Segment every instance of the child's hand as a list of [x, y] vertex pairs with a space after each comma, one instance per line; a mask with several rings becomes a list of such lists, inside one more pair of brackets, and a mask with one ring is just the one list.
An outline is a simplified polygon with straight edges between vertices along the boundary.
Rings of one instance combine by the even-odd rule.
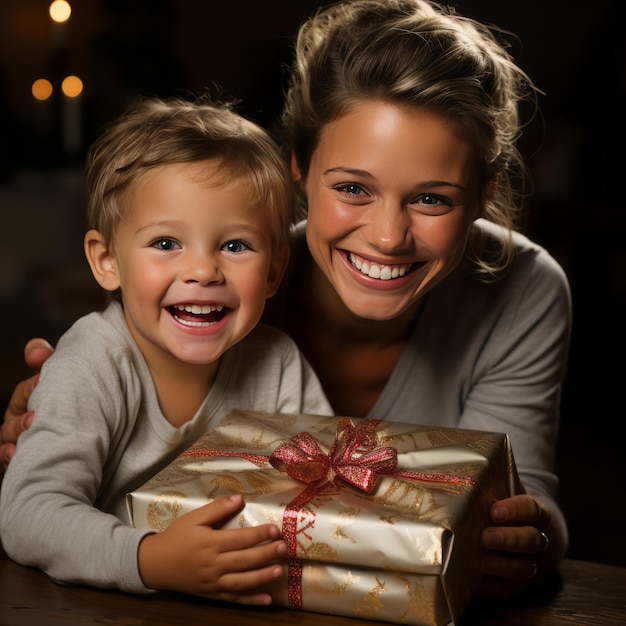
[[281, 539], [278, 527], [271, 524], [239, 529], [219, 529], [220, 524], [243, 507], [243, 496], [236, 495], [219, 499], [179, 518], [163, 532], [145, 537], [140, 545], [138, 556], [140, 573], [145, 585], [150, 588], [176, 591], [234, 602], [261, 605], [271, 604], [272, 599], [268, 593], [251, 593], [255, 588], [281, 577], [283, 572], [281, 566], [271, 562], [287, 553], [286, 544]]

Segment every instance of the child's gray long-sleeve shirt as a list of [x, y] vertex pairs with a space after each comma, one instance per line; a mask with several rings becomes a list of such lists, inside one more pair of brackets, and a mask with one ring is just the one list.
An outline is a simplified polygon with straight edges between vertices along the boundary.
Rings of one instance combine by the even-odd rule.
[[291, 413], [328, 414], [332, 413], [313, 371], [289, 338], [274, 329], [261, 325], [223, 356], [214, 385], [191, 421], [176, 429], [162, 415], [147, 365], [128, 332], [120, 305], [114, 302], [102, 313], [93, 313], [79, 320], [60, 340], [55, 352], [45, 365], [29, 407], [37, 413], [32, 427], [19, 437], [17, 451], [4, 478], [0, 500], [0, 537], [7, 555], [22, 564], [38, 567], [59, 581], [113, 587], [132, 592], [147, 592], [138, 571], [137, 548], [146, 531], [129, 527], [124, 496], [150, 478], [234, 408]]

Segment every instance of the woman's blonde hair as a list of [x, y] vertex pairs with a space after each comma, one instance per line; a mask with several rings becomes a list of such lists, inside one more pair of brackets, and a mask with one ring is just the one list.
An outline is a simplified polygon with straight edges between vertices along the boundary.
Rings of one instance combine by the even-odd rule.
[[282, 118], [288, 145], [304, 177], [324, 126], [349, 111], [352, 106], [362, 100], [379, 100], [403, 106], [425, 108], [452, 121], [457, 131], [475, 150], [479, 175], [483, 217], [506, 228], [510, 235], [496, 252], [474, 251], [475, 260], [483, 272], [494, 274], [508, 265], [514, 256], [510, 232], [515, 226], [526, 184], [526, 166], [515, 144], [521, 131], [518, 107], [521, 100], [530, 99], [536, 107], [536, 90], [529, 78], [515, 63], [500, 39], [500, 32], [456, 13], [453, 9], [424, 0], [353, 0], [339, 3], [321, 10], [302, 25], [297, 37], [295, 55]]
[[87, 215], [89, 227], [99, 231], [108, 245], [112, 244], [117, 227], [124, 214], [125, 200], [131, 187], [147, 170], [162, 165], [210, 161], [218, 166], [218, 171], [226, 183], [235, 182], [249, 186], [252, 202], [261, 211], [266, 211], [272, 232], [273, 253], [284, 251], [289, 242], [289, 230], [294, 220], [293, 184], [290, 173], [280, 149], [267, 132], [235, 112], [231, 104], [216, 101], [205, 95], [192, 102], [182, 99], [145, 99], [132, 104], [104, 133], [91, 147], [87, 156]]

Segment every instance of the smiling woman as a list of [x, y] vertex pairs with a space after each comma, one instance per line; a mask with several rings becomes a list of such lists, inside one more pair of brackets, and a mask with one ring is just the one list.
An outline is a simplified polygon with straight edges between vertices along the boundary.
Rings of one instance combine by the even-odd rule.
[[554, 460], [561, 389], [568, 356], [571, 315], [570, 290], [564, 272], [546, 250], [513, 229], [519, 205], [514, 181], [526, 171], [515, 141], [520, 131], [518, 104], [526, 98], [535, 103], [534, 86], [509, 55], [498, 33], [443, 6], [422, 0], [354, 0], [333, 5], [308, 20], [300, 29], [283, 118], [294, 172], [308, 218], [296, 230], [292, 262], [277, 298], [271, 300], [268, 318], [288, 331], [316, 370], [335, 412], [339, 414], [509, 433], [527, 494], [494, 503], [489, 527], [484, 530], [484, 595], [512, 596], [539, 575], [553, 571], [568, 543], [565, 522], [555, 498]]

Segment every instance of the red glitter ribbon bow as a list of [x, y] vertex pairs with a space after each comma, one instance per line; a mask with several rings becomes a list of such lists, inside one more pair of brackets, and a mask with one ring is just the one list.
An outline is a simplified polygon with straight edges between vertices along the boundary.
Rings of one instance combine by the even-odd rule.
[[335, 484], [336, 477], [368, 493], [372, 492], [382, 474], [392, 474], [397, 466], [397, 450], [392, 447], [378, 446], [375, 433], [355, 426], [348, 417], [338, 423], [335, 439], [329, 453], [325, 453], [311, 434], [304, 432], [293, 436], [290, 442], [283, 443], [276, 448], [269, 460], [273, 467], [288, 474], [292, 479], [309, 484], [325, 481]]

